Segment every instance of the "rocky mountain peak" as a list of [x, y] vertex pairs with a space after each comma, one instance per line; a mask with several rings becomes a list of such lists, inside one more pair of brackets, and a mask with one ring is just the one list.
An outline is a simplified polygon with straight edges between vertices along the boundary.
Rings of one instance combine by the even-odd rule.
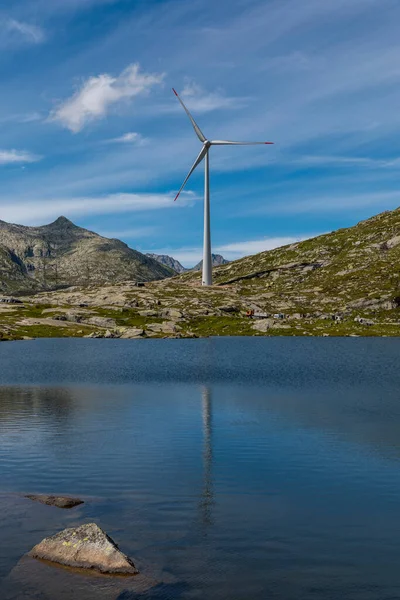
[[117, 239], [109, 239], [76, 225], [64, 216], [60, 216], [53, 223], [37, 227], [24, 226], [0, 222], [0, 292], [52, 289], [74, 285], [98, 285], [130, 280], [145, 281], [160, 279], [174, 275], [174, 271], [167, 267], [131, 248]]
[[79, 228], [73, 222], [64, 216], [60, 216], [53, 222], [46, 226], [44, 227], [61, 228], [69, 228], [74, 227]]

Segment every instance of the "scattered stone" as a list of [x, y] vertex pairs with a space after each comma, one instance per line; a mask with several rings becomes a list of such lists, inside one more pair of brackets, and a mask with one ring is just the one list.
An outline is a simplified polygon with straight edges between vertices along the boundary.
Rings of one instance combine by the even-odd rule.
[[78, 498], [63, 496], [59, 496], [40, 494], [29, 494], [25, 496], [25, 497], [33, 501], [36, 501], [49, 506], [54, 506], [65, 509], [69, 509], [84, 503], [84, 501]]
[[140, 310], [142, 311], [138, 311], [138, 313], [140, 316], [149, 317], [157, 317], [158, 315], [158, 313], [156, 311], [152, 310]]
[[143, 337], [145, 333], [144, 329], [140, 328], [126, 328], [122, 333], [120, 337], [122, 339], [131, 339]]
[[139, 573], [131, 559], [120, 551], [115, 542], [95, 523], [90, 523], [74, 528], [68, 528], [50, 537], [44, 539], [31, 550], [30, 554], [33, 558], [46, 560], [70, 567], [96, 570], [102, 573], [115, 574], [135, 575]]
[[375, 324], [376, 323], [372, 320], [357, 316], [357, 317], [354, 318], [354, 321], [362, 325], [371, 326]]
[[400, 235], [398, 235], [390, 239], [382, 244], [381, 248], [387, 250], [391, 249], [395, 247], [400, 244]]
[[256, 321], [253, 325], [253, 329], [260, 332], [266, 332], [270, 329], [272, 328], [274, 323], [272, 319], [261, 319], [263, 320]]
[[0, 303], [15, 304], [21, 304], [24, 303], [20, 300], [16, 298], [12, 297], [0, 297]]
[[116, 327], [116, 323], [115, 319], [104, 317], [99, 317], [94, 316], [83, 320], [82, 318], [81, 322], [88, 324], [107, 329]]
[[233, 305], [228, 305], [224, 306], [220, 306], [219, 309], [221, 311], [227, 313], [235, 313], [239, 312], [239, 308], [237, 306]]
[[176, 319], [180, 319], [184, 318], [184, 316], [183, 312], [177, 309], [171, 308], [169, 309], [163, 310], [161, 313], [162, 317], [168, 317], [175, 320]]

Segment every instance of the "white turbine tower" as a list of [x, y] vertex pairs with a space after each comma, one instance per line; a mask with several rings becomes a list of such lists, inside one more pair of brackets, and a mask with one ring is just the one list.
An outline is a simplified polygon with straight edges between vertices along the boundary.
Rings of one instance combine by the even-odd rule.
[[201, 150], [197, 158], [184, 181], [178, 193], [175, 198], [176, 201], [196, 167], [205, 159], [205, 176], [204, 199], [204, 227], [203, 252], [202, 285], [207, 286], [212, 285], [212, 261], [211, 246], [210, 223], [210, 200], [209, 177], [209, 151], [212, 145], [270, 145], [274, 142], [242, 142], [221, 140], [209, 141], [202, 132], [175, 89], [172, 90], [175, 94], [190, 120], [197, 136], [203, 145]]

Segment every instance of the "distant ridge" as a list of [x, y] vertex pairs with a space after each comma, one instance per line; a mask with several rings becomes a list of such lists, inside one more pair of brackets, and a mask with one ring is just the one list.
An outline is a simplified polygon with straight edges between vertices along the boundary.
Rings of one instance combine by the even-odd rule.
[[[212, 254], [212, 266], [214, 267], [222, 265], [225, 265], [229, 263], [229, 261], [225, 259], [222, 255], [218, 254]], [[202, 269], [203, 262], [202, 260], [191, 270], [197, 271]]]
[[[156, 260], [162, 264], [171, 268], [178, 274], [181, 274], [191, 270], [201, 270], [203, 261], [201, 261], [194, 267], [190, 269], [186, 268], [177, 260], [170, 256], [166, 255], [161, 255], [149, 253], [145, 255]], [[225, 258], [218, 254], [212, 254], [212, 262], [213, 266], [217, 266], [226, 264], [230, 263]]]
[[126, 280], [151, 281], [171, 276], [175, 274], [171, 269], [129, 247], [120, 240], [106, 238], [76, 225], [64, 216], [60, 216], [53, 222], [45, 226], [33, 227], [7, 223], [0, 220], [0, 292], [30, 291], [52, 289], [74, 285], [94, 285], [115, 283]]
[[184, 273], [187, 269], [177, 260], [167, 255], [161, 255], [149, 253], [145, 255], [172, 269], [179, 274]]

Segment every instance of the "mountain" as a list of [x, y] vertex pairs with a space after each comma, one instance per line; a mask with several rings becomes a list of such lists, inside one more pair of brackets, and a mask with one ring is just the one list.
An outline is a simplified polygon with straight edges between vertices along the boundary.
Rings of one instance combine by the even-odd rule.
[[[188, 269], [182, 266], [180, 262], [173, 258], [167, 255], [160, 255], [147, 253], [146, 256], [150, 257], [156, 260], [162, 264], [167, 266], [174, 270], [176, 273], [181, 274], [186, 272], [190, 270], [195, 271], [200, 271], [202, 268], [203, 261], [200, 261], [196, 266], [191, 269]], [[214, 267], [226, 264], [230, 263], [219, 254], [212, 254], [212, 263]]]
[[[225, 265], [229, 263], [229, 261], [225, 259], [222, 255], [218, 254], [212, 254], [212, 263], [213, 267], [223, 265]], [[202, 260], [191, 270], [196, 271], [200, 271], [202, 268], [203, 262]]]
[[51, 289], [74, 285], [97, 285], [128, 280], [148, 281], [169, 277], [175, 274], [171, 269], [129, 247], [120, 240], [105, 238], [95, 233], [77, 226], [65, 217], [60, 217], [49, 225], [34, 227], [10, 224], [0, 220], [0, 292], [10, 292]]
[[[400, 305], [400, 208], [382, 213], [351, 227], [237, 260], [214, 271], [214, 283], [218, 286], [234, 285], [239, 295], [245, 294], [247, 298], [265, 311], [302, 313], [333, 312], [347, 313], [358, 310], [392, 310]], [[198, 278], [198, 274], [190, 273], [180, 277], [188, 279]]]
[[[0, 311], [0, 339], [19, 339], [23, 337], [91, 335], [95, 337], [185, 337], [218, 335], [353, 336], [400, 336], [400, 208], [373, 217], [354, 226], [244, 258], [216, 268], [213, 273], [214, 285], [207, 288], [201, 287], [201, 272], [187, 271], [181, 275], [152, 282], [142, 288], [128, 282], [116, 285], [94, 285], [66, 290], [47, 291], [22, 298], [24, 302], [14, 306], [10, 298], [0, 299], [8, 303]], [[15, 281], [21, 274], [19, 254], [0, 251], [0, 269], [6, 270], [9, 279]], [[252, 311], [261, 318], [250, 318]]]
[[187, 269], [181, 265], [179, 261], [167, 255], [160, 255], [149, 253], [145, 255], [172, 269], [179, 274], [184, 273]]

